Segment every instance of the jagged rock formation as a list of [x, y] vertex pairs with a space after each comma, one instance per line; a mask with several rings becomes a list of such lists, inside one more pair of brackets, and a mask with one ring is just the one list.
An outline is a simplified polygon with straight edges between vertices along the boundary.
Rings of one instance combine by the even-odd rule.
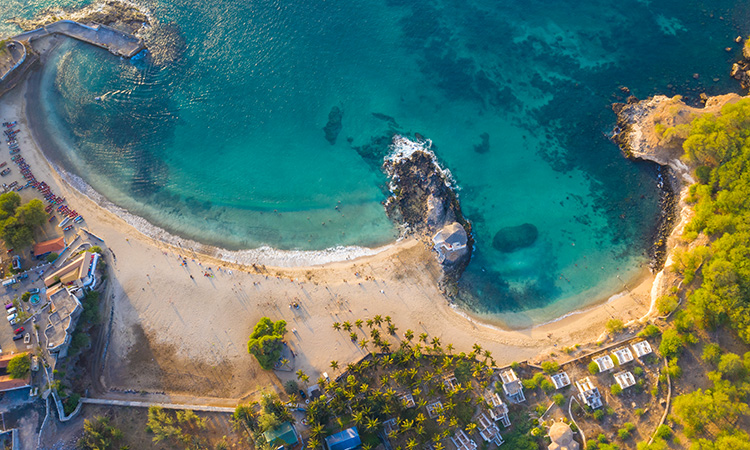
[[733, 64], [730, 74], [731, 76], [739, 81], [743, 89], [750, 89], [750, 48], [748, 45], [750, 42], [746, 42], [743, 47], [743, 59]]
[[420, 236], [435, 249], [437, 258], [443, 268], [443, 284], [455, 283], [460, 277], [470, 260], [473, 243], [471, 232], [471, 225], [464, 217], [454, 189], [450, 173], [440, 167], [434, 154], [430, 149], [431, 141], [419, 140], [413, 141], [398, 135], [393, 138], [391, 147], [392, 153], [385, 159], [384, 168], [391, 181], [390, 187], [392, 194], [386, 202], [386, 211], [393, 220], [403, 224], [407, 232]]

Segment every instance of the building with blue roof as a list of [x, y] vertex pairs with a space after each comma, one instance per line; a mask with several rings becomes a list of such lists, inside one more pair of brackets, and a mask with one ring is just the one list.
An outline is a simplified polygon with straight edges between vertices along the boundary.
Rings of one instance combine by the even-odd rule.
[[269, 430], [263, 433], [263, 435], [267, 442], [274, 448], [281, 446], [293, 446], [297, 444], [298, 440], [297, 435], [294, 428], [290, 422], [285, 422], [275, 429]]
[[351, 450], [359, 448], [362, 443], [358, 431], [355, 426], [325, 438], [324, 444], [325, 450]]

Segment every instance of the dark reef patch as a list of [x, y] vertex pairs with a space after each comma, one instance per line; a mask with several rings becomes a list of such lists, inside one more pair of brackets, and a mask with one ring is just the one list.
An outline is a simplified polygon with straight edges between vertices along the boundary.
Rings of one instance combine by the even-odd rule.
[[481, 143], [473, 146], [476, 153], [483, 154], [489, 152], [490, 148], [489, 137], [490, 139], [489, 133], [485, 132], [480, 135]]
[[538, 228], [534, 225], [529, 223], [525, 223], [521, 225], [502, 228], [496, 233], [493, 239], [493, 247], [497, 250], [504, 253], [510, 253], [532, 245], [538, 239]]
[[325, 138], [331, 145], [335, 144], [338, 136], [341, 131], [342, 127], [343, 111], [339, 107], [334, 106], [329, 113], [328, 121], [323, 130], [325, 134]]

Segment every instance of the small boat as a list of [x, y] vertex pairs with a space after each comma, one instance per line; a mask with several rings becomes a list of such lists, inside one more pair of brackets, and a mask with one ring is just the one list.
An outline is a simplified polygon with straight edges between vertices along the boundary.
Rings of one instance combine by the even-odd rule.
[[68, 218], [64, 218], [58, 225], [58, 227], [62, 228], [66, 226], [70, 221], [72, 219]]
[[0, 163], [0, 168], [1, 168], [7, 165], [7, 162], [4, 162]]
[[72, 229], [73, 229], [73, 225], [70, 225], [66, 227], [62, 230], [64, 231], [68, 231]]
[[16, 150], [12, 150], [8, 153], [10, 153], [10, 155], [12, 155], [16, 154], [20, 152], [20, 149], [14, 149]]
[[13, 182], [9, 185], [9, 189], [10, 187], [11, 189], [18, 185], [18, 183], [19, 182], [15, 181]]
[[2, 172], [0, 172], [0, 176], [4, 176], [10, 173], [10, 168], [5, 168], [7, 169], [2, 170]]
[[83, 221], [83, 217], [81, 216], [79, 216], [74, 219], [75, 224], [76, 223], [79, 223]]
[[56, 216], [52, 215], [54, 216], [51, 216], [48, 220], [48, 222], [51, 222], [49, 223], [53, 222], [56, 218]]

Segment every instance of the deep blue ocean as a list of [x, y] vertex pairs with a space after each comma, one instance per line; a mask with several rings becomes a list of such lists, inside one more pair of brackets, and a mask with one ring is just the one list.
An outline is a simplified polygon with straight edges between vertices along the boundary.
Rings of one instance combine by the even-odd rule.
[[[174, 31], [178, 44], [170, 49], [176, 58], [164, 62], [150, 55], [131, 62], [74, 41], [61, 46], [42, 73], [39, 104], [45, 130], [57, 143], [46, 152], [114, 203], [175, 234], [228, 249], [254, 248], [265, 244], [280, 249], [322, 249], [339, 245], [377, 246], [392, 241], [399, 232], [384, 214], [385, 182], [379, 159], [393, 133], [422, 135], [432, 140], [439, 160], [455, 177], [465, 215], [474, 223], [475, 255], [460, 284], [462, 301], [477, 312], [492, 314], [514, 311], [515, 324], [543, 320], [616, 293], [646, 267], [659, 213], [657, 170], [653, 165], [628, 161], [607, 137], [616, 122], [610, 104], [625, 99], [624, 85], [639, 99], [656, 93], [681, 94], [694, 103], [701, 91], [711, 95], [740, 89], [727, 73], [741, 51], [734, 37], [749, 34], [750, 5], [746, 2], [681, 0], [649, 1], [366, 0], [324, 1], [151, 0], [143, 3], [162, 24]], [[540, 234], [534, 245], [508, 254], [493, 249], [492, 238], [499, 229], [525, 223], [535, 224]], [[81, 6], [89, 1], [2, 0], [0, 17], [29, 16], [50, 5]], [[323, 130], [334, 107], [342, 112], [341, 129], [332, 145]], [[2, 35], [15, 34], [15, 26], [1, 24]]]

